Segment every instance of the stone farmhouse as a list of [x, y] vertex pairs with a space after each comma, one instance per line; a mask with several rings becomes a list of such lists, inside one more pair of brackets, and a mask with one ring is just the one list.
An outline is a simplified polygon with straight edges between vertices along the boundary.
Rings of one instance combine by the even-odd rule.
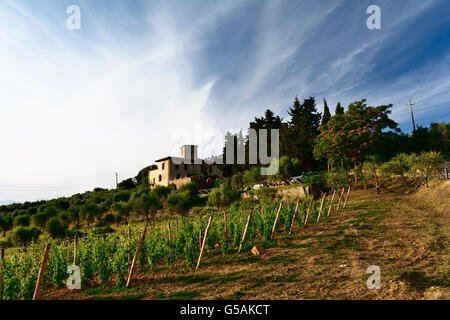
[[170, 184], [174, 184], [178, 187], [191, 181], [193, 176], [206, 177], [221, 177], [222, 175], [218, 164], [209, 164], [197, 157], [197, 153], [198, 145], [185, 145], [181, 147], [181, 157], [174, 157], [170, 156], [156, 160], [157, 168], [149, 170], [149, 180], [150, 186], [162, 185], [167, 186]]

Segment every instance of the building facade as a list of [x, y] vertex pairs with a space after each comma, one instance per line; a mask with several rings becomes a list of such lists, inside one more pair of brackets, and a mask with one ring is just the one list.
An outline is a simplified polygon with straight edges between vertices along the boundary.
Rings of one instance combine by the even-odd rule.
[[222, 174], [218, 165], [216, 164], [207, 164], [204, 160], [197, 158], [197, 150], [198, 146], [194, 145], [185, 145], [181, 147], [181, 157], [174, 157], [170, 156], [156, 160], [157, 168], [149, 171], [149, 182], [151, 186], [161, 185], [166, 186], [174, 184], [178, 187], [191, 181], [191, 177], [195, 176], [202, 177], [221, 177]]

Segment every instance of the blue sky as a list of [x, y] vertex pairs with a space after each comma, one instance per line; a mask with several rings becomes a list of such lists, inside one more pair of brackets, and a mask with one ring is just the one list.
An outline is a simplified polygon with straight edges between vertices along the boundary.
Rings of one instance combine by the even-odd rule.
[[[405, 104], [411, 96], [415, 102], [416, 123], [427, 127], [431, 121], [450, 121], [450, 7], [446, 0], [350, 1], [243, 0], [239, 1], [122, 1], [2, 0], [0, 5], [0, 107], [2, 150], [0, 161], [0, 200], [31, 200], [67, 195], [100, 186], [109, 188], [115, 185], [115, 171], [122, 179], [132, 176], [159, 157], [178, 153], [179, 146], [186, 143], [200, 144], [200, 155], [206, 156], [221, 150], [222, 142], [213, 137], [224, 134], [226, 129], [246, 128], [254, 116], [260, 116], [269, 107], [284, 118], [296, 94], [301, 98], [315, 96], [320, 110], [325, 96], [332, 111], [339, 100], [343, 105], [365, 97], [370, 105], [394, 103], [392, 116], [405, 132], [411, 130], [409, 109]], [[66, 7], [77, 4], [81, 10], [81, 30], [67, 30]], [[366, 8], [373, 4], [381, 7], [381, 30], [368, 30]]]

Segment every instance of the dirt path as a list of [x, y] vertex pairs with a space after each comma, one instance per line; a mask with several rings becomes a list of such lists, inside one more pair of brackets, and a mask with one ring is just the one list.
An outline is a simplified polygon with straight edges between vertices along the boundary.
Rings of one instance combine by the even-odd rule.
[[[224, 256], [220, 255], [207, 256], [197, 272], [181, 267], [172, 272], [162, 269], [157, 272], [138, 275], [131, 289], [97, 288], [71, 292], [67, 289], [46, 291], [44, 298], [55, 299], [446, 299], [450, 299], [449, 250], [450, 225], [448, 209], [450, 205], [450, 181], [428, 190], [422, 190], [412, 195], [399, 195], [386, 192], [379, 199], [374, 192], [358, 190], [353, 193], [346, 209], [318, 224], [312, 224], [305, 228], [297, 228], [294, 235], [289, 237], [279, 232], [275, 243], [261, 256], [256, 257], [248, 253]], [[366, 272], [369, 265], [378, 265], [381, 271], [381, 290], [369, 290], [366, 286], [366, 281], [369, 276]]]

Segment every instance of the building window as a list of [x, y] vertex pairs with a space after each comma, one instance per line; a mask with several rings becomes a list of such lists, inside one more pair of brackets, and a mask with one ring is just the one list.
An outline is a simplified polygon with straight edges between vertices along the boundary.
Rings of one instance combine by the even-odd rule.
[[159, 175], [158, 180], [160, 183], [162, 181], [162, 177], [163, 176]]
[[163, 164], [162, 162], [162, 170], [164, 170], [165, 166], [164, 162]]
[[188, 167], [185, 163], [184, 168], [185, 171], [186, 169], [187, 171]]
[[209, 167], [209, 173], [212, 173], [212, 167]]
[[180, 179], [180, 174], [177, 174], [176, 179]]
[[179, 165], [175, 165], [175, 169], [179, 169]]

